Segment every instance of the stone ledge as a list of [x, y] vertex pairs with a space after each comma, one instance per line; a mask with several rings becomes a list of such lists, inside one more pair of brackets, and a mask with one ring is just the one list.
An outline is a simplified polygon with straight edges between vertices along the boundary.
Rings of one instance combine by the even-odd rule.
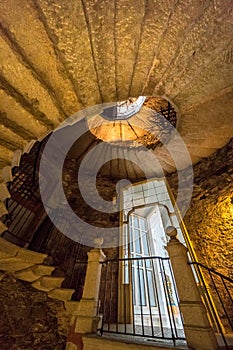
[[[153, 341], [153, 344], [145, 344], [141, 341], [136, 342], [134, 337], [131, 339], [135, 341], [133, 343], [127, 340], [106, 338], [93, 335], [82, 336], [82, 338], [84, 346], [84, 350], [101, 350], [105, 349], [118, 350], [130, 350], [128, 349], [137, 350], [148, 350], [154, 348], [152, 349], [162, 350], [174, 348], [171, 344], [171, 346], [165, 345], [155, 344]], [[176, 347], [176, 350], [187, 350], [190, 348], [186, 347]]]
[[74, 289], [62, 288], [56, 288], [48, 292], [48, 296], [52, 298], [57, 299], [62, 301], [66, 301], [71, 299], [72, 295], [75, 291]]

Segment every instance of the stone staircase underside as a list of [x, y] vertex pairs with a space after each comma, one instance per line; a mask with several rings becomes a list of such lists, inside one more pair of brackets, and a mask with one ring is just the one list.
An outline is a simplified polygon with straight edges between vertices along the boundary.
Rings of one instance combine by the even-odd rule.
[[45, 254], [34, 252], [17, 246], [7, 241], [0, 237], [0, 270], [11, 273], [15, 278], [25, 281], [30, 282], [33, 287], [39, 290], [47, 292], [48, 296], [52, 298], [60, 300], [64, 302], [66, 310], [70, 312], [77, 306], [78, 302], [71, 301], [72, 294], [74, 293], [74, 290], [72, 289], [61, 288], [61, 285], [64, 279], [64, 278], [50, 276], [55, 268], [51, 266], [45, 265], [43, 263], [47, 255]]
[[[201, 5], [197, 0], [190, 6], [189, 2], [152, 2], [148, 5], [132, 0], [129, 7], [126, 0], [117, 1], [115, 6], [105, 6], [73, 0], [66, 4], [61, 0], [55, 2], [45, 1], [9, 0], [1, 0], [0, 5], [0, 56], [0, 170], [8, 166], [16, 166], [20, 158], [20, 153], [28, 151], [35, 140], [40, 140], [70, 116], [84, 108], [105, 102], [121, 101], [130, 97], [145, 96], [163, 96], [174, 103], [178, 112], [178, 123], [177, 128], [189, 151], [192, 161], [196, 162], [224, 146], [233, 135], [233, 125], [232, 120], [233, 106], [232, 102], [233, 94], [232, 26], [233, 10], [230, 0], [222, 0], [213, 5], [211, 1]], [[165, 170], [174, 171], [173, 163], [164, 146], [157, 154], [163, 165]]]

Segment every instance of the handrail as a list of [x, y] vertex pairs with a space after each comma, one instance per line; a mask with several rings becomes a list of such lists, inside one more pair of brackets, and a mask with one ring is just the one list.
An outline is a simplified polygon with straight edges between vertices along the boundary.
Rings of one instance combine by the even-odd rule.
[[210, 268], [198, 262], [190, 262], [187, 264], [192, 265], [196, 265], [201, 266], [201, 267], [206, 269], [206, 270], [210, 271], [224, 279], [232, 283], [233, 283], [233, 279], [230, 278], [224, 275], [212, 268]]
[[125, 261], [140, 260], [153, 259], [170, 260], [170, 258], [169, 257], [153, 256], [148, 256], [144, 257], [138, 256], [140, 257], [133, 257], [121, 258], [107, 259], [99, 263], [103, 264], [108, 262], [121, 261]]
[[[220, 333], [226, 349], [231, 348], [225, 335], [229, 330], [233, 332], [232, 313], [228, 310], [231, 310], [233, 305], [233, 301], [231, 293], [228, 286], [226, 282], [233, 284], [233, 280], [212, 268], [210, 268], [201, 263], [197, 262], [188, 262], [189, 265], [193, 265], [200, 279], [199, 280], [200, 284], [204, 289], [204, 303], [207, 308], [208, 315], [213, 317], [214, 323], [216, 327], [216, 331]], [[207, 283], [203, 274], [204, 270], [209, 276], [210, 280], [211, 281]], [[216, 280], [217, 279], [221, 282], [221, 286], [217, 285]], [[222, 319], [219, 317], [220, 313], [223, 313], [224, 317]], [[228, 330], [226, 332], [225, 328], [226, 326]], [[212, 290], [210, 293], [210, 286]]]
[[[101, 262], [103, 268], [101, 272], [101, 281], [99, 293], [99, 300], [98, 315], [102, 314], [102, 322], [101, 326], [98, 330], [101, 335], [106, 333], [115, 334], [120, 334], [124, 336], [136, 338], [141, 337], [148, 341], [151, 339], [160, 341], [173, 342], [174, 347], [180, 343], [186, 345], [185, 336], [183, 326], [183, 319], [179, 304], [179, 299], [171, 266], [169, 257], [150, 256], [131, 257], [109, 259]], [[146, 264], [149, 259], [150, 264]]]

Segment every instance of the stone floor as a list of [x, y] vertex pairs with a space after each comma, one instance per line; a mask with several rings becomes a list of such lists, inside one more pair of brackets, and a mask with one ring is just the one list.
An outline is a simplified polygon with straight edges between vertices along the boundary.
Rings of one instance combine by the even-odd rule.
[[[113, 338], [118, 339], [127, 340], [131, 342], [141, 342], [155, 345], [156, 343], [163, 344], [167, 346], [182, 346], [187, 347], [187, 346], [183, 329], [179, 329], [173, 330], [174, 338], [185, 338], [183, 339], [172, 339], [172, 333], [171, 328], [163, 328], [163, 330], [159, 327], [153, 327], [153, 335], [152, 332], [152, 328], [147, 326], [142, 327], [136, 324], [134, 328], [132, 324], [123, 325], [125, 324], [117, 324], [119, 325], [113, 324], [105, 324], [103, 328], [103, 336], [109, 338]], [[171, 339], [165, 339], [169, 337]]]
[[149, 338], [141, 336], [127, 335], [123, 334], [111, 333], [105, 333], [104, 331], [102, 338], [105, 339], [110, 339], [115, 340], [124, 341], [132, 343], [138, 343], [148, 345], [164, 347], [172, 347], [170, 348], [178, 347], [184, 349], [188, 349], [186, 341], [182, 340], [176, 340], [175, 345], [172, 340], [162, 339]]

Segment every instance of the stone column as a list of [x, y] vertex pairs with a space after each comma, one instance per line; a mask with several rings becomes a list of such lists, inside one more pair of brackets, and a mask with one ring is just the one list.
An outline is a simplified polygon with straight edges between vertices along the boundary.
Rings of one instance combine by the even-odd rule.
[[83, 293], [82, 299], [80, 301], [71, 316], [71, 336], [68, 335], [66, 350], [83, 350], [82, 335], [96, 333], [98, 325], [100, 318], [97, 314], [98, 313], [99, 291], [100, 282], [101, 274], [101, 266], [100, 262], [104, 261], [105, 257], [102, 250], [98, 248], [95, 248], [88, 252], [88, 262]]
[[170, 240], [166, 248], [170, 257], [180, 302], [180, 309], [182, 313], [184, 322], [184, 330], [188, 346], [196, 350], [214, 350], [218, 348], [218, 346], [216, 338], [212, 328], [209, 323], [208, 317], [199, 292], [191, 267], [188, 263], [187, 249], [177, 238], [177, 230], [171, 226], [166, 229], [167, 236], [170, 236]]

